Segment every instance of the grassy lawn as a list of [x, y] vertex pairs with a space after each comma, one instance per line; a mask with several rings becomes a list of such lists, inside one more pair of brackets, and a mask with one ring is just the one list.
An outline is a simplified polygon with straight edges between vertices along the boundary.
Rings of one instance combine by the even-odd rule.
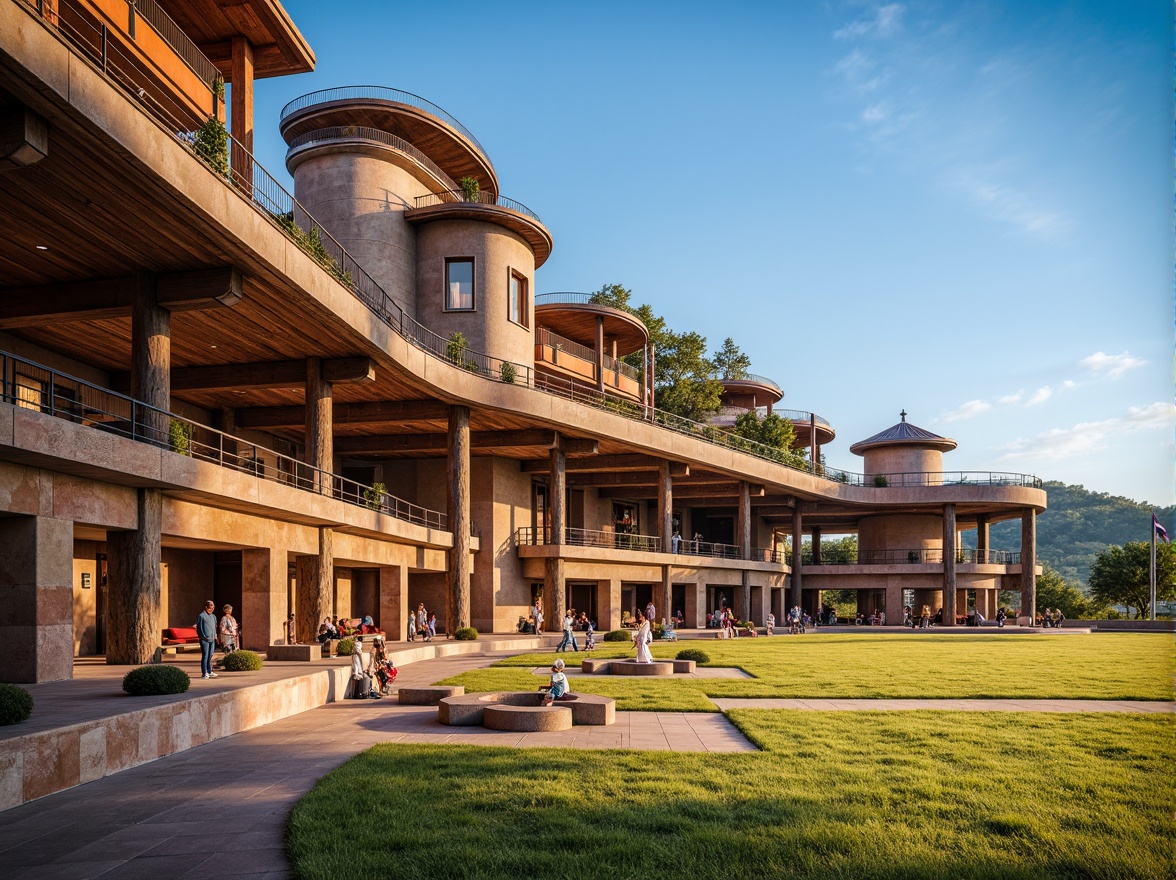
[[[1170, 634], [1146, 633], [1050, 635], [826, 634], [818, 632], [800, 636], [653, 644], [656, 657], [672, 657], [684, 647], [699, 647], [711, 656], [710, 666], [738, 667], [755, 677], [750, 679], [641, 679], [595, 676], [572, 679], [572, 689], [615, 697], [621, 710], [714, 711], [706, 697], [853, 698], [1064, 698], [1146, 700], [1172, 700], [1176, 642]], [[550, 666], [555, 653], [521, 655], [445, 680], [445, 684], [463, 684], [469, 692], [534, 689], [543, 680], [529, 673], [530, 668]], [[591, 657], [633, 656], [633, 649], [621, 643], [602, 643]], [[577, 666], [585, 653], [558, 654], [571, 666]]]
[[740, 710], [730, 716], [764, 751], [734, 755], [410, 745], [377, 746], [325, 777], [293, 810], [286, 841], [299, 879], [332, 880], [348, 876], [367, 878], [640, 878], [823, 877], [832, 878], [1164, 878], [1173, 877], [1174, 787], [1171, 769], [1176, 723], [1171, 716], [1085, 715], [926, 712], [904, 713], [840, 713]]

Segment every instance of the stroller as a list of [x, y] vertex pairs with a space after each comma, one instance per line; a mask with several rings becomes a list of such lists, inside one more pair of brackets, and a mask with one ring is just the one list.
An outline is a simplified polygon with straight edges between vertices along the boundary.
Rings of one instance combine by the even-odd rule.
[[596, 647], [595, 634], [594, 629], [590, 624], [586, 632], [586, 639], [584, 649], [586, 651], [594, 650]]

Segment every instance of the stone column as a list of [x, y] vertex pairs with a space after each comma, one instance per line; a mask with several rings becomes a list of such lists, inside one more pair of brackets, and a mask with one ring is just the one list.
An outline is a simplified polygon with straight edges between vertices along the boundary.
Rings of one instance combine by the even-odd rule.
[[305, 429], [306, 463], [319, 470], [314, 479], [314, 485], [321, 494], [332, 494], [333, 487], [330, 475], [333, 471], [333, 413], [331, 384], [323, 379], [321, 358], [308, 358], [306, 362], [307, 374], [305, 390]]
[[1035, 512], [1031, 507], [1022, 511], [1021, 526], [1021, 617], [1028, 617], [1028, 625], [1034, 625], [1036, 614], [1036, 577], [1035, 572], [1036, 562], [1036, 535]]
[[408, 598], [403, 569], [399, 566], [380, 566], [378, 570], [378, 603], [379, 615], [377, 622], [380, 628], [385, 632], [387, 641], [401, 641], [406, 639], [407, 629]]
[[[37, 516], [0, 517], [0, 594], [3, 598], [3, 612], [0, 616], [0, 681], [11, 683], [34, 683], [71, 679], [73, 670], [73, 525], [71, 521]], [[160, 633], [156, 631], [154, 644], [158, 645]]]
[[548, 631], [557, 632], [562, 630], [563, 618], [566, 608], [566, 592], [562, 546], [566, 539], [566, 457], [562, 447], [562, 439], [557, 436], [555, 445], [549, 452], [549, 503], [552, 533], [548, 543], [555, 546], [556, 557], [548, 558], [545, 563], [544, 609], [544, 620]]
[[452, 634], [459, 628], [470, 626], [470, 592], [471, 588], [470, 541], [470, 411], [467, 406], [450, 406], [448, 424], [447, 483], [447, 503], [448, 525], [454, 539], [449, 560], [449, 589], [446, 618], [446, 632]]
[[886, 579], [885, 596], [885, 605], [886, 621], [887, 625], [902, 625], [902, 614], [903, 604], [902, 600], [903, 590], [901, 577], [891, 576]]
[[977, 562], [984, 563], [988, 561], [987, 556], [990, 546], [990, 529], [987, 515], [981, 514], [977, 516]]
[[659, 618], [667, 621], [673, 616], [673, 609], [671, 608], [672, 598], [672, 567], [668, 564], [662, 566], [662, 591], [661, 602], [659, 606]]
[[954, 626], [956, 621], [956, 554], [957, 546], [956, 513], [954, 504], [945, 504], [943, 516], [943, 601], [943, 626]]
[[658, 536], [661, 541], [661, 552], [672, 552], [671, 540], [673, 533], [673, 519], [672, 478], [670, 472], [670, 462], [662, 459], [659, 463], [658, 478]]
[[[749, 481], [740, 481], [739, 485], [738, 532], [741, 559], [745, 562], [749, 561], [751, 557], [752, 541], [752, 531], [750, 489]], [[745, 566], [741, 572], [742, 602], [741, 616], [745, 620], [751, 620], [751, 595], [750, 570]]]
[[821, 564], [821, 528], [814, 525], [811, 529], [811, 540], [813, 563], [815, 565]]
[[239, 620], [241, 631], [241, 647], [264, 652], [270, 644], [284, 644], [286, 640], [285, 626], [287, 611], [287, 560], [285, 551], [268, 548], [242, 550], [242, 594]]
[[801, 502], [797, 499], [792, 516], [792, 555], [791, 594], [789, 602], [789, 608], [801, 605], [803, 596], [802, 573], [802, 541], [803, 531]]

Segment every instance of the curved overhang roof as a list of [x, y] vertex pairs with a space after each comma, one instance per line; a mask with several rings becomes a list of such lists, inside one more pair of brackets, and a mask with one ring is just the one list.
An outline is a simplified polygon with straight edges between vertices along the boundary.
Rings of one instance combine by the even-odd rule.
[[545, 226], [535, 217], [501, 205], [461, 201], [452, 201], [404, 210], [405, 220], [411, 223], [424, 223], [439, 220], [457, 219], [474, 220], [496, 224], [521, 236], [531, 248], [535, 257], [535, 267], [539, 268], [550, 256], [553, 246], [552, 236]]
[[158, 4], [203, 53], [219, 70], [227, 82], [232, 82], [232, 38], [242, 35], [253, 46], [253, 75], [256, 79], [314, 71], [316, 63], [315, 54], [282, 5], [278, 0], [158, 0]]
[[864, 454], [867, 450], [890, 446], [906, 446], [938, 449], [945, 452], [955, 449], [957, 445], [954, 439], [943, 437], [906, 421], [905, 411], [901, 414], [902, 420], [889, 428], [851, 446], [850, 451], [855, 454]]
[[[411, 95], [377, 87], [347, 87], [304, 96], [286, 105], [280, 124], [281, 134], [288, 144], [301, 135], [317, 129], [351, 126], [376, 129], [403, 139], [422, 152], [456, 182], [467, 176], [476, 179], [482, 191], [499, 194], [499, 183], [495, 169], [479, 143], [467, 129], [441, 109]], [[404, 100], [380, 96], [385, 94], [404, 95]], [[415, 99], [426, 107], [412, 106], [409, 99]]]
[[642, 349], [648, 343], [648, 331], [644, 324], [635, 316], [625, 311], [598, 303], [541, 303], [537, 302], [534, 308], [536, 323], [562, 336], [590, 347], [595, 347], [597, 317], [601, 319], [603, 333], [606, 339], [616, 341], [618, 356], [623, 356]]
[[766, 378], [749, 374], [741, 379], [730, 379], [719, 377], [718, 381], [722, 382], [724, 395], [740, 395], [755, 394], [758, 404], [761, 400], [765, 403], [769, 401], [774, 404], [784, 398], [784, 393], [776, 383]]

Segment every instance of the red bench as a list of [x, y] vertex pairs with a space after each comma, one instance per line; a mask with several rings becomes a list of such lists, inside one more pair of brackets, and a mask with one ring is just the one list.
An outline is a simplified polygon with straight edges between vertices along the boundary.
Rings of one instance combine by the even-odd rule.
[[161, 642], [164, 653], [170, 653], [188, 650], [200, 650], [199, 638], [195, 627], [171, 627], [163, 630]]

